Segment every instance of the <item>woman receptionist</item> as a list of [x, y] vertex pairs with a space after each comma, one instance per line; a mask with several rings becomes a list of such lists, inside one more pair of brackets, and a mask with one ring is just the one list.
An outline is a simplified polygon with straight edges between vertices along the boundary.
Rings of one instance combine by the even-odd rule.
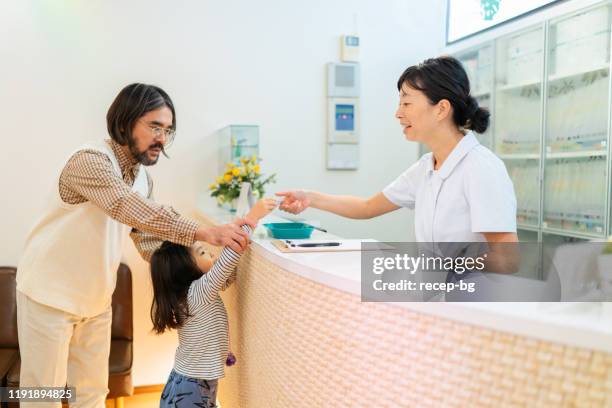
[[280, 209], [296, 214], [309, 207], [315, 208], [353, 219], [368, 219], [405, 207], [415, 210], [415, 234], [417, 242], [483, 242], [496, 243], [517, 242], [516, 225], [516, 199], [512, 183], [503, 162], [491, 151], [479, 143], [474, 133], [484, 133], [489, 125], [489, 111], [480, 107], [471, 95], [468, 77], [460, 62], [453, 57], [445, 56], [426, 60], [405, 70], [398, 80], [399, 106], [395, 115], [407, 140], [425, 144], [431, 152], [424, 155], [380, 192], [369, 198], [327, 194], [315, 191], [294, 190], [276, 193], [283, 198]]

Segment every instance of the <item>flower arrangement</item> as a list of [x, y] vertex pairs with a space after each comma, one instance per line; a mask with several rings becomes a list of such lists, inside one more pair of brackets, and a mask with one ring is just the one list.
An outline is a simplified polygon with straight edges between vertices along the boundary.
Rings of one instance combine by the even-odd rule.
[[247, 182], [251, 183], [253, 193], [256, 198], [260, 198], [264, 196], [265, 192], [264, 186], [275, 181], [275, 173], [264, 179], [260, 171], [260, 159], [254, 154], [251, 158], [245, 157], [241, 157], [239, 166], [232, 162], [227, 163], [225, 172], [216, 179], [216, 182], [210, 185], [211, 196], [216, 198], [219, 205], [226, 203], [233, 203], [239, 196], [242, 183]]

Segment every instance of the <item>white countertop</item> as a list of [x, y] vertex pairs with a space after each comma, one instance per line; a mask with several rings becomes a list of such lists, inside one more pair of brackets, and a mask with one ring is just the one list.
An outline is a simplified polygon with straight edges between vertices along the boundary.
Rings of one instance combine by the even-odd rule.
[[[556, 303], [520, 302], [455, 302], [449, 303], [395, 302], [391, 305], [492, 329], [564, 344], [612, 353], [612, 303], [608, 302]], [[361, 296], [361, 256], [359, 252], [282, 253], [272, 245], [262, 224], [269, 222], [285, 221], [290, 215], [276, 211], [261, 221], [252, 238], [253, 244], [250, 250], [290, 272], [342, 291]], [[198, 209], [200, 214], [218, 223], [226, 223], [231, 221], [234, 216], [227, 211], [217, 207], [211, 208]], [[323, 238], [337, 239], [337, 236], [314, 230], [312, 239]]]

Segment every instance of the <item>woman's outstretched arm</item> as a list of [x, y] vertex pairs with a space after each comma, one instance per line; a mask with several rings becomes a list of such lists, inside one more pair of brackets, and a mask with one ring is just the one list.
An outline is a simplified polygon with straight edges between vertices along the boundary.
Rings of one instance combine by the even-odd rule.
[[382, 192], [380, 192], [369, 198], [363, 198], [351, 196], [326, 194], [314, 191], [293, 190], [289, 191], [279, 192], [275, 194], [284, 198], [280, 205], [280, 209], [294, 214], [298, 214], [307, 208], [315, 208], [349, 218], [358, 219], [369, 219], [396, 210], [401, 207], [394, 204], [386, 198]]

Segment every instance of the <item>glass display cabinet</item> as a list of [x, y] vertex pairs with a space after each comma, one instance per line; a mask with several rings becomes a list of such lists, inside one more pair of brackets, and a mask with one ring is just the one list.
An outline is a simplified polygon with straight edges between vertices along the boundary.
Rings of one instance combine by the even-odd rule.
[[527, 231], [538, 231], [540, 219], [540, 201], [541, 197], [540, 172], [541, 163], [540, 158], [541, 147], [540, 143], [542, 122], [542, 99], [544, 55], [544, 26], [540, 25], [496, 40], [495, 103], [493, 113], [495, 119], [494, 140], [494, 150], [505, 163], [509, 174], [513, 182], [517, 199], [517, 223], [520, 228]]
[[246, 157], [250, 158], [254, 154], [259, 156], [259, 126], [255, 125], [228, 125], [218, 131], [219, 145], [219, 172], [222, 174], [227, 163], [232, 162], [238, 165], [241, 157]]
[[600, 239], [612, 234], [610, 135], [612, 87], [610, 76], [611, 2], [607, 1], [546, 21], [537, 25], [455, 53], [467, 71], [472, 85], [472, 95], [492, 111], [492, 125], [486, 135], [480, 135], [481, 142], [492, 149], [504, 162], [514, 185], [517, 198], [517, 222], [520, 241], [572, 242], [578, 240]]
[[610, 7], [606, 5], [583, 11], [551, 21], [549, 27], [547, 50], [547, 75], [544, 178], [544, 210], [542, 227], [545, 232], [589, 238], [603, 237], [606, 233], [606, 204], [609, 187], [607, 172], [608, 164], [609, 83], [610, 43]]

